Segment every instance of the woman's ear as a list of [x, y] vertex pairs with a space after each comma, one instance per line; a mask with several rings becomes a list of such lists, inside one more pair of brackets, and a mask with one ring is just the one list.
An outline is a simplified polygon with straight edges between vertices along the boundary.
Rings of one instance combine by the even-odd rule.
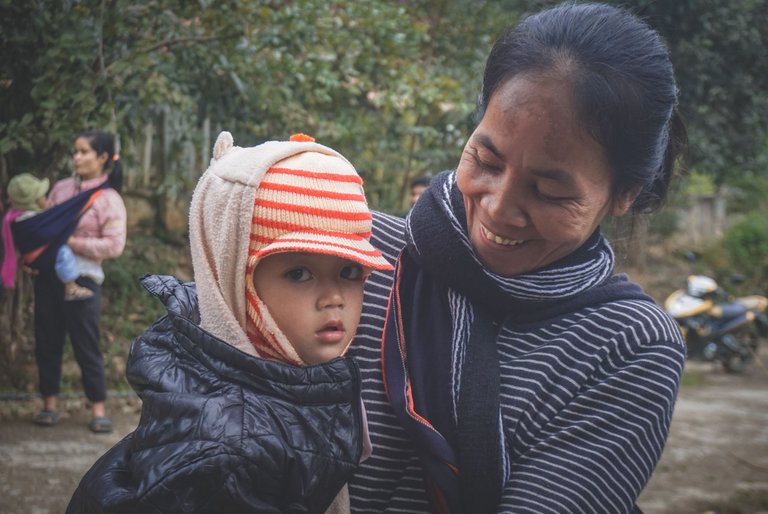
[[97, 160], [103, 170], [105, 167], [109, 159], [109, 156], [107, 152], [104, 152], [98, 155], [97, 156]]
[[631, 207], [635, 200], [642, 190], [642, 186], [638, 186], [617, 196], [613, 201], [613, 206], [610, 213], [612, 216], [617, 217], [624, 215]]

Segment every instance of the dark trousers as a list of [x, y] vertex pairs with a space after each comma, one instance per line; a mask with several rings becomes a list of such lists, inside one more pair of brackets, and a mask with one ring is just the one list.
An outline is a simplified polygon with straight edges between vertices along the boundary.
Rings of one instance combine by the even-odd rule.
[[92, 402], [104, 401], [106, 397], [104, 358], [99, 346], [100, 336], [99, 330], [101, 287], [92, 280], [84, 277], [78, 278], [77, 283], [94, 291], [94, 296], [85, 300], [65, 301], [63, 285], [53, 272], [43, 273], [35, 277], [34, 283], [35, 305], [34, 304], [35, 355], [38, 368], [40, 393], [44, 397], [57, 395], [60, 389], [63, 350], [67, 334], [69, 335], [76, 360], [80, 368], [85, 396]]

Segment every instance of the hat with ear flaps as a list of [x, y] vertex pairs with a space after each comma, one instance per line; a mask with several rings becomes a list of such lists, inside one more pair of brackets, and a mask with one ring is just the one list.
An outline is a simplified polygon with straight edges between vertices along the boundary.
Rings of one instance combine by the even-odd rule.
[[[221, 132], [215, 144], [211, 164], [201, 178], [194, 192], [190, 209], [190, 241], [195, 279], [199, 298], [202, 328], [247, 353], [303, 365], [291, 346], [273, 324], [271, 318], [253, 288], [251, 275], [260, 258], [279, 252], [306, 252], [333, 255], [356, 262], [367, 268], [391, 270], [391, 265], [370, 243], [371, 217], [362, 188], [362, 181], [352, 165], [337, 152], [305, 136], [293, 137], [291, 141], [273, 141], [249, 148], [235, 147], [230, 132]], [[264, 338], [248, 333], [254, 324]]]

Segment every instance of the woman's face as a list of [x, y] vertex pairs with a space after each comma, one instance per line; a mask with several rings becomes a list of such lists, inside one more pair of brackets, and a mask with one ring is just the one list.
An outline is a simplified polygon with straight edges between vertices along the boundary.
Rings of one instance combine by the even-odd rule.
[[457, 171], [458, 185], [464, 196], [469, 236], [475, 252], [488, 269], [502, 276], [513, 276], [539, 269], [573, 252], [593, 233], [606, 214], [621, 215], [629, 208], [631, 201], [614, 202], [611, 198], [612, 173], [601, 146], [586, 133], [575, 116], [568, 88], [553, 80], [538, 80], [534, 77], [516, 77], [503, 84], [492, 97], [483, 118], [465, 146]]
[[85, 138], [81, 137], [75, 140], [73, 154], [73, 162], [75, 173], [84, 180], [87, 180], [99, 177], [104, 171], [104, 167], [109, 155], [105, 152], [98, 156], [96, 152], [92, 147], [89, 140]]

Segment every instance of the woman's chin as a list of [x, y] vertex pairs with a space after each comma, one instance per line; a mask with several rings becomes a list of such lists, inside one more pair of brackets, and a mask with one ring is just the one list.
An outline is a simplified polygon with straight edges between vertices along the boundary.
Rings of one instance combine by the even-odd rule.
[[526, 261], [530, 246], [534, 244], [532, 241], [525, 241], [517, 243], [513, 245], [503, 245], [489, 240], [485, 238], [476, 238], [479, 240], [473, 241], [473, 248], [475, 253], [486, 269], [498, 275], [508, 277], [514, 276], [531, 270], [537, 264]]

